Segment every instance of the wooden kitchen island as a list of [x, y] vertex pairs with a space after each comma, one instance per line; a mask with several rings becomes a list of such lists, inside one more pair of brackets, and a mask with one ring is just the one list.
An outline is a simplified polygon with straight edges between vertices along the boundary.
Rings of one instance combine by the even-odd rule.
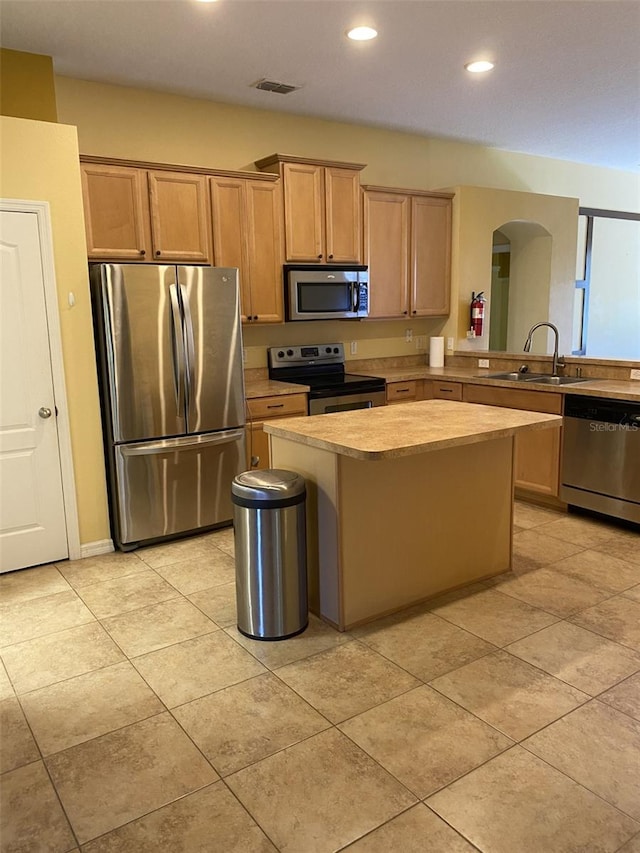
[[298, 471], [307, 481], [307, 530], [310, 609], [341, 631], [449, 590], [507, 571], [511, 564], [514, 435], [524, 430], [558, 428], [560, 416], [442, 400], [430, 400], [401, 405], [283, 420], [263, 425], [270, 439], [272, 467]]

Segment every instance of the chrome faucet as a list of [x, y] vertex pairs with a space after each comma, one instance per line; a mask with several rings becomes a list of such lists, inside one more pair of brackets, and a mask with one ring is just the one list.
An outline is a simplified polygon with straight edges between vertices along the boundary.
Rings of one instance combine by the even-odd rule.
[[555, 343], [552, 366], [552, 375], [557, 376], [559, 367], [565, 368], [565, 364], [561, 357], [558, 356], [559, 337], [559, 333], [556, 326], [548, 322], [539, 322], [530, 328], [524, 347], [524, 352], [530, 352], [533, 332], [538, 328], [543, 326], [547, 326], [554, 332], [555, 338]]

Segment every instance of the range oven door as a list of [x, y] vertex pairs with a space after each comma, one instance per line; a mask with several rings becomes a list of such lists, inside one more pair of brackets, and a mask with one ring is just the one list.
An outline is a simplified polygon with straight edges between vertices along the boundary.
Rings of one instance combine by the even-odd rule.
[[323, 414], [376, 407], [386, 405], [386, 396], [384, 391], [362, 392], [361, 393], [314, 398], [309, 398], [309, 415]]

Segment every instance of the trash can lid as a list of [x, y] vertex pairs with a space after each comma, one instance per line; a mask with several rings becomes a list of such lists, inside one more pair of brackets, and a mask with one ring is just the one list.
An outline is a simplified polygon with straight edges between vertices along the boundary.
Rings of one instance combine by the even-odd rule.
[[279, 501], [305, 494], [305, 481], [303, 477], [295, 472], [279, 469], [256, 469], [241, 473], [234, 478], [231, 489], [232, 495], [250, 500]]

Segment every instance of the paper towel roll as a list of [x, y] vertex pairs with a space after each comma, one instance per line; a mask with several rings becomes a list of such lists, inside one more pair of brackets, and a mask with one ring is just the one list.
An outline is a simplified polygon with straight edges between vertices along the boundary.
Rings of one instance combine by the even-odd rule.
[[444, 337], [430, 337], [429, 366], [434, 367], [440, 367], [444, 366]]

